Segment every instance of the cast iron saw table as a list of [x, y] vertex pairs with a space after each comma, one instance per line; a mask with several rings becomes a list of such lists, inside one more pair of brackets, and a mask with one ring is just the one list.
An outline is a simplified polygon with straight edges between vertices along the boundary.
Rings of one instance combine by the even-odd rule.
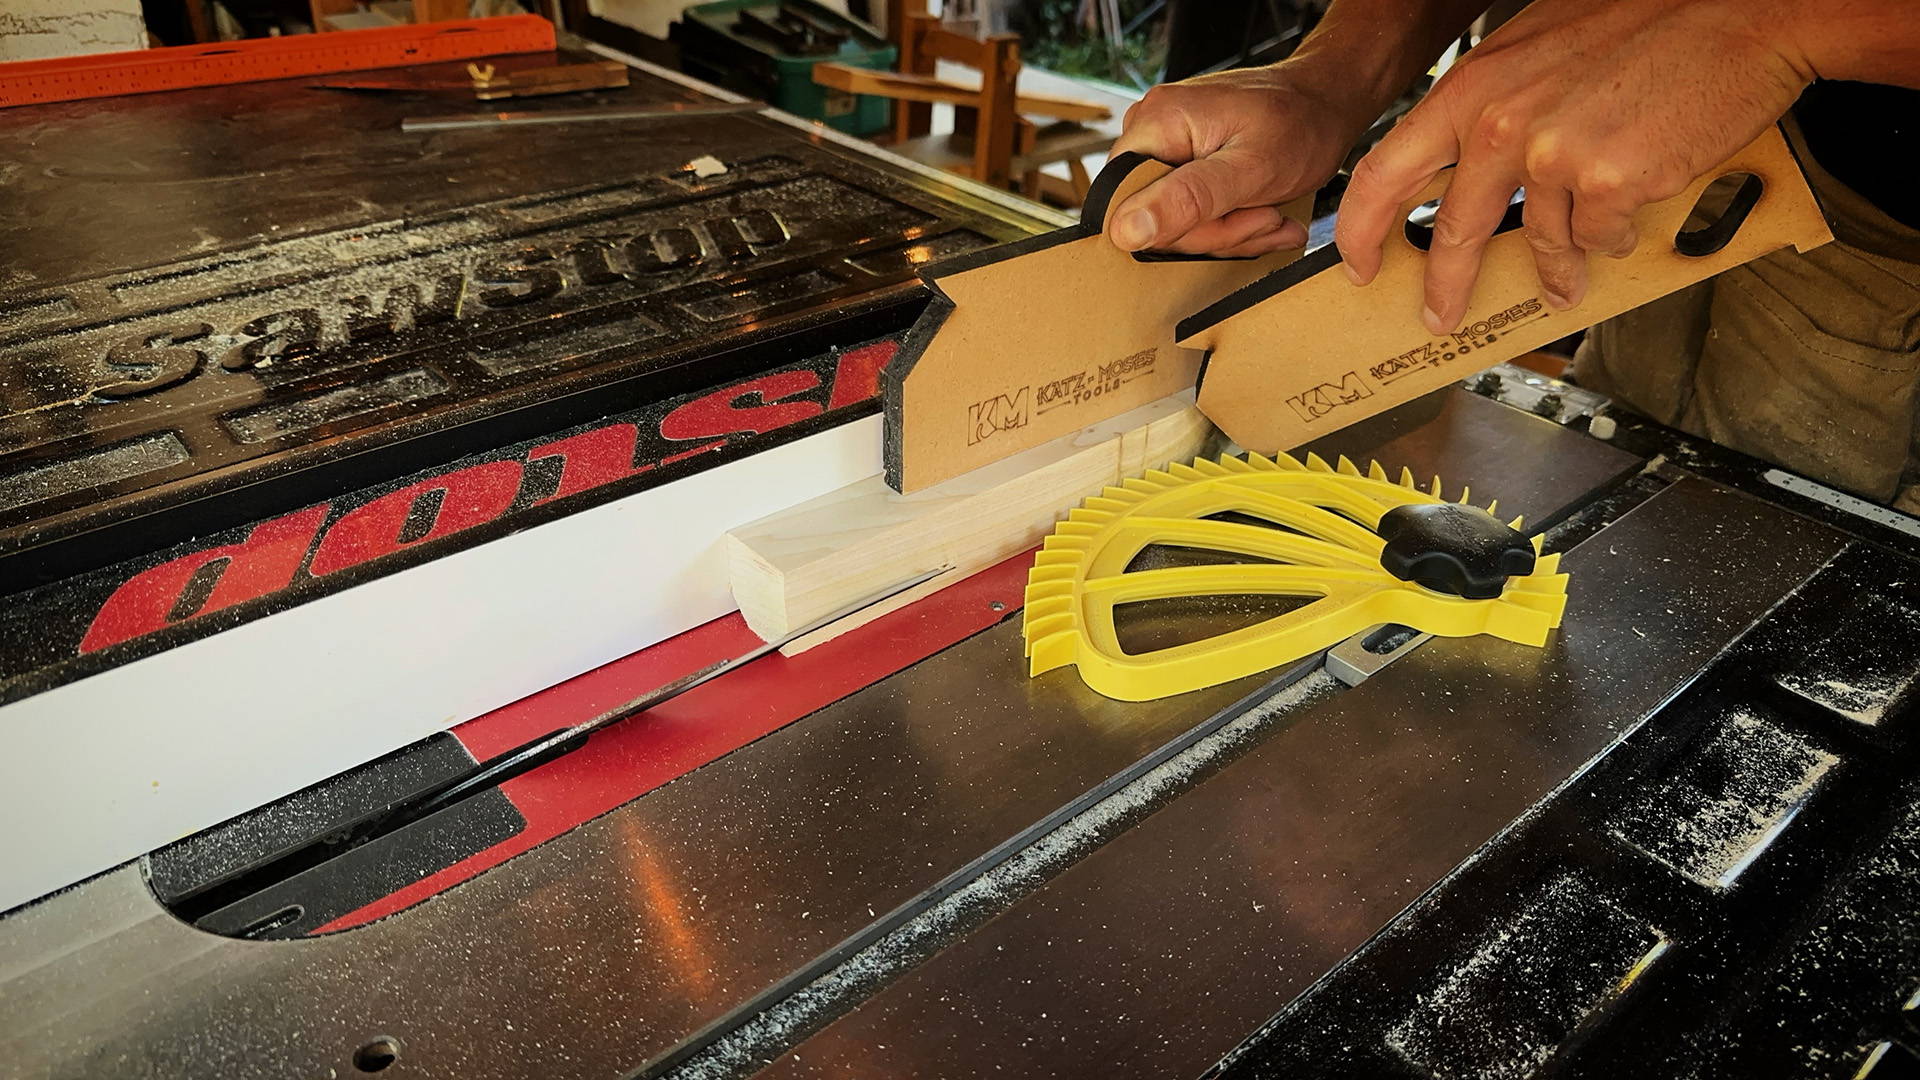
[[[1323, 439], [1309, 449], [1440, 475], [1527, 512], [1574, 577], [1566, 622], [1542, 650], [1481, 638], [1341, 651], [1350, 685], [1322, 657], [1196, 694], [1131, 705], [1097, 697], [1069, 669], [1028, 680], [1020, 653], [1021, 556], [797, 657], [768, 656], [452, 811], [281, 881], [252, 880], [247, 870], [465, 766], [748, 645], [737, 618], [710, 623], [0, 915], [0, 1063], [22, 1076], [1392, 1076], [1911, 1076], [1920, 972], [1920, 807], [1913, 685], [1920, 668], [1920, 536], [1906, 519], [1858, 513], [1845, 498], [1623, 413], [1575, 388], [1506, 368]], [[845, 182], [921, 213], [909, 227], [870, 211], [769, 285], [691, 267], [638, 296], [630, 231], [601, 302], [574, 298], [597, 264], [590, 224], [484, 273], [461, 261], [470, 288], [542, 293], [540, 268], [587, 244], [558, 290], [480, 311], [474, 327], [403, 319], [359, 340], [348, 331], [247, 367], [205, 356], [179, 380], [150, 352], [195, 344], [178, 326], [203, 321], [230, 351], [304, 325], [285, 295], [321, 311], [338, 293], [261, 274], [262, 231], [322, 238], [283, 265], [334, 267], [343, 243], [398, 213], [476, 231], [460, 243], [515, 248], [528, 221], [624, 212], [597, 184], [612, 154], [648, 153], [601, 131], [557, 140], [541, 154], [502, 161], [475, 144], [474, 192], [427, 189], [397, 152], [380, 170], [341, 169], [267, 86], [204, 92], [233, 103], [229, 150], [276, 158], [192, 183], [152, 183], [149, 212], [133, 219], [64, 197], [37, 164], [2, 214], [62, 214], [97, 239], [40, 248], [8, 270], [5, 492], [24, 475], [53, 493], [9, 511], [9, 678], [26, 701], [46, 682], [89, 677], [62, 628], [88, 619], [89, 577], [195, 535], [174, 508], [191, 504], [238, 528], [328, 491], [395, 477], [879, 340], [907, 325], [919, 299], [903, 249], [948, 235], [995, 240], [1039, 225], [985, 197], [750, 115], [703, 120], [766, 193]], [[118, 366], [182, 398], [179, 427], [151, 414], [107, 433], [39, 403], [71, 390], [86, 344], [139, 341]], [[1122, 640], [1149, 647], [1273, 611], [1250, 601], [1129, 609]], [[142, 121], [72, 109], [33, 122], [127, 132], [169, 115], [157, 97]], [[749, 193], [729, 211], [750, 263], [766, 240]], [[100, 159], [136, 184], [169, 160], [150, 148]], [[132, 456], [123, 448], [172, 430], [193, 455]], [[814, 195], [767, 208], [798, 240]], [[204, 241], [206, 254], [162, 273], [131, 268]], [[281, 315], [235, 337], [260, 287]], [[354, 98], [333, 106], [362, 119], [399, 106]], [[223, 219], [187, 193], [222, 184]], [[362, 388], [312, 404], [349, 369]], [[473, 545], [448, 544], [411, 557], [449, 560]], [[88, 465], [32, 474], [58, 452]], [[689, 156], [664, 128], [664, 164]], [[252, 373], [239, 400], [220, 374]], [[665, 97], [699, 92], [636, 77]]]

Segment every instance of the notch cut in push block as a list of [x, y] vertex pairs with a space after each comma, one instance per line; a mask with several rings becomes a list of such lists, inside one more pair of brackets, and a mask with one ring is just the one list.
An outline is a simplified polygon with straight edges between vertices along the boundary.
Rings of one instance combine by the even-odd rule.
[[[1131, 153], [1118, 155], [1101, 171], [1088, 196], [1082, 222], [1056, 232], [935, 263], [921, 272], [935, 296], [881, 377], [886, 417], [886, 479], [897, 492], [916, 492], [1195, 385], [1201, 353], [1175, 343], [1174, 328], [1179, 318], [1284, 265], [1299, 254], [1290, 250], [1246, 260], [1175, 256], [1138, 256], [1115, 247], [1101, 231], [1108, 211], [1171, 169], [1165, 164]], [[1310, 197], [1283, 208], [1303, 224], [1310, 215]]]

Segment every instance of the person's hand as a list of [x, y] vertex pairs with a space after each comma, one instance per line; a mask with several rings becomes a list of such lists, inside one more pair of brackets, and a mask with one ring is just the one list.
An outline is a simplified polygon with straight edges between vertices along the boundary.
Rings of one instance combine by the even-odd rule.
[[1639, 242], [1631, 219], [1640, 207], [1678, 195], [1691, 182], [1750, 142], [1785, 112], [1809, 80], [1806, 64], [1770, 40], [1769, 4], [1740, 0], [1538, 0], [1468, 53], [1356, 168], [1336, 221], [1335, 240], [1352, 279], [1364, 285], [1379, 272], [1383, 240], [1403, 223], [1401, 207], [1448, 165], [1458, 164], [1436, 215], [1425, 276], [1423, 321], [1436, 335], [1454, 329], [1464, 317], [1484, 249], [1518, 188], [1525, 187], [1524, 228], [1547, 303], [1562, 310], [1577, 304], [1586, 292], [1588, 254], [1625, 257]]
[[1172, 172], [1131, 196], [1108, 215], [1108, 234], [1116, 245], [1128, 251], [1161, 250], [1245, 257], [1306, 244], [1305, 224], [1284, 218], [1276, 205], [1318, 188], [1338, 168], [1346, 152], [1373, 117], [1355, 118], [1353, 113], [1366, 110], [1353, 96], [1322, 87], [1307, 66], [1294, 61], [1264, 68], [1231, 71], [1155, 87], [1128, 111], [1113, 152], [1137, 151], [1177, 166]]

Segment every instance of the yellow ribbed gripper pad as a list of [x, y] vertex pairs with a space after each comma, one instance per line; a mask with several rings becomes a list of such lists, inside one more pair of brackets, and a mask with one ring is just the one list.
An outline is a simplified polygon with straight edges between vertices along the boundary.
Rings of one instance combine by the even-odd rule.
[[[1499, 598], [1480, 600], [1448, 595], [1390, 575], [1380, 563], [1385, 541], [1375, 532], [1383, 512], [1400, 505], [1444, 502], [1438, 476], [1424, 490], [1404, 468], [1397, 484], [1377, 462], [1364, 473], [1343, 457], [1333, 467], [1310, 453], [1303, 462], [1283, 454], [1273, 460], [1252, 453], [1155, 470], [1085, 500], [1046, 540], [1028, 577], [1023, 628], [1031, 676], [1072, 664], [1090, 688], [1120, 700], [1150, 700], [1218, 684], [1293, 662], [1377, 624], [1395, 623], [1440, 636], [1487, 634], [1531, 646], [1543, 645], [1564, 614], [1568, 577], [1557, 572], [1559, 555], [1539, 556], [1530, 575], [1510, 578]], [[1128, 603], [1179, 597], [1264, 594], [1315, 599], [1274, 618], [1207, 639], [1131, 655], [1122, 650], [1114, 624], [1115, 608]], [[1271, 562], [1186, 566], [1126, 572], [1137, 554], [1154, 543], [1260, 558]], [[1226, 511], [1270, 522], [1280, 529], [1208, 518]]]

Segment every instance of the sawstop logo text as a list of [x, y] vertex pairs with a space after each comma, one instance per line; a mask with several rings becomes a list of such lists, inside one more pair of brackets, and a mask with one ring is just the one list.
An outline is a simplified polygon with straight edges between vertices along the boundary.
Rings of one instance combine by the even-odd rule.
[[897, 341], [885, 340], [799, 363], [705, 393], [691, 394], [648, 408], [632, 419], [616, 419], [554, 437], [520, 444], [385, 490], [372, 489], [256, 523], [243, 537], [174, 555], [119, 582], [97, 610], [75, 651], [94, 653], [241, 604], [274, 596], [273, 608], [303, 602], [411, 564], [402, 555], [426, 546], [442, 553], [477, 544], [519, 524], [525, 513], [566, 498], [582, 509], [657, 481], [649, 473], [876, 397], [879, 372], [897, 351]]
[[632, 292], [669, 272], [697, 267], [718, 257], [738, 266], [790, 241], [786, 224], [772, 211], [760, 209], [713, 217], [694, 228], [673, 227], [626, 237], [577, 239], [546, 246], [503, 240], [499, 254], [484, 254], [459, 267], [363, 294], [315, 298], [303, 304], [241, 318], [229, 327], [178, 316], [128, 332], [107, 344], [99, 362], [100, 383], [93, 392], [104, 399], [139, 396], [170, 387], [213, 367], [232, 373], [269, 368], [280, 362], [310, 369], [325, 367], [324, 354], [372, 346], [418, 331], [473, 322], [486, 313], [535, 305], [618, 284]]

